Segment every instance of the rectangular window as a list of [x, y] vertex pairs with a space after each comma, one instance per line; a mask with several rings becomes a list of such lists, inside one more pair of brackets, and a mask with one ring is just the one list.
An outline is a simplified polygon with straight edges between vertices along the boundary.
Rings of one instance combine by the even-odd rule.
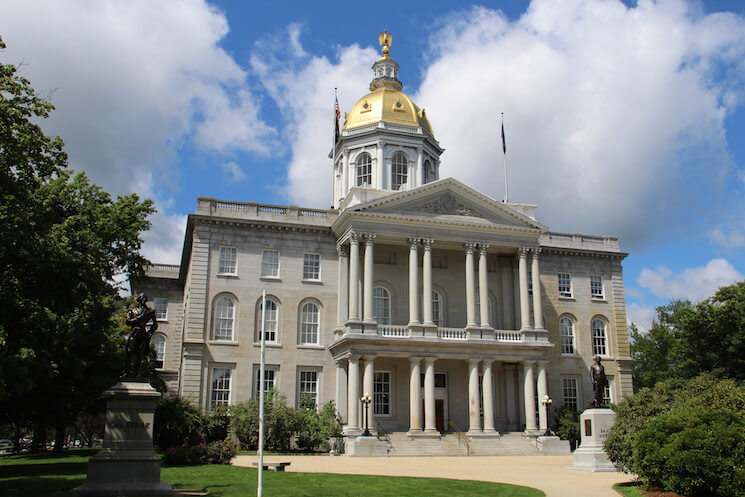
[[155, 298], [153, 306], [155, 314], [156, 320], [163, 321], [167, 321], [167, 303], [168, 305], [167, 299]]
[[[264, 388], [265, 396], [268, 391], [276, 389], [277, 370], [273, 369], [265, 369]], [[258, 399], [260, 395], [260, 369], [257, 367], [255, 371], [255, 398]]]
[[214, 368], [212, 371], [211, 394], [211, 406], [223, 405], [228, 406], [230, 403], [231, 377], [231, 369], [227, 368]]
[[[447, 388], [447, 373], [435, 373], [434, 380], [435, 378], [435, 388]], [[420, 376], [420, 385], [423, 389], [425, 385], [425, 375], [422, 373]]]
[[374, 380], [373, 411], [375, 415], [380, 415], [387, 416], [391, 414], [391, 376], [390, 372], [384, 371], [375, 371]]
[[579, 406], [578, 389], [577, 378], [562, 378], [563, 401], [564, 405], [566, 405], [574, 409], [574, 410], [578, 410]]
[[320, 280], [320, 254], [310, 253], [304, 253], [303, 280]]
[[571, 298], [572, 296], [571, 273], [558, 273], [558, 289], [560, 297], [566, 297]]
[[261, 277], [279, 277], [279, 250], [262, 250], [262, 262]]
[[300, 400], [299, 404], [300, 408], [313, 409], [317, 408], [318, 394], [318, 371], [300, 371], [299, 382], [299, 388]]
[[591, 299], [603, 299], [604, 297], [602, 276], [594, 275], [590, 275], [590, 281]]
[[604, 403], [607, 405], [613, 402], [612, 394], [613, 378], [612, 376], [607, 376], [607, 382], [604, 388], [603, 399], [604, 397]]
[[226, 247], [220, 247], [218, 274], [224, 274], [233, 275], [237, 274], [237, 247]]

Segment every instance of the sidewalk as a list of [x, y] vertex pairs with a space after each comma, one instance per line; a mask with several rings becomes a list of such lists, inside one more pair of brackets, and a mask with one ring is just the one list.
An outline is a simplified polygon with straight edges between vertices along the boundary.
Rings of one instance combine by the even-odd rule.
[[[286, 471], [316, 473], [328, 473], [447, 478], [507, 483], [537, 488], [543, 491], [550, 497], [620, 497], [612, 488], [613, 483], [631, 481], [632, 477], [622, 473], [594, 473], [570, 470], [573, 462], [572, 456], [492, 456], [428, 457], [368, 457], [330, 456], [271, 456], [266, 457], [267, 461], [291, 461]], [[237, 456], [233, 461], [233, 465], [250, 467], [252, 462], [258, 459], [254, 456]]]

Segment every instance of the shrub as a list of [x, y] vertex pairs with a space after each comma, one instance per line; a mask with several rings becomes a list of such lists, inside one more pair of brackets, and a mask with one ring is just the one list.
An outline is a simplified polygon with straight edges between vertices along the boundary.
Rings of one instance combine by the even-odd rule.
[[230, 427], [230, 418], [227, 406], [213, 406], [208, 412], [204, 413], [202, 421], [201, 432], [203, 439], [208, 443], [225, 440], [228, 436]]
[[203, 443], [199, 444], [188, 447], [187, 452], [188, 452], [187, 459], [188, 457], [187, 463], [191, 465], [198, 465], [207, 464], [209, 461], [207, 445]]
[[341, 427], [336, 416], [336, 410], [333, 402], [329, 402], [318, 411], [315, 408], [315, 403], [310, 404], [312, 407], [299, 409], [296, 413], [296, 422], [297, 436], [296, 440], [297, 448], [301, 450], [314, 451], [318, 450], [325, 451], [330, 450], [329, 439], [333, 437], [337, 437], [341, 435]]
[[634, 467], [638, 476], [648, 484], [688, 496], [707, 496], [736, 497], [745, 495], [745, 418], [741, 411], [725, 407], [697, 406], [693, 407], [685, 406], [660, 415], [648, 422], [638, 435], [633, 448]]
[[[296, 430], [296, 419], [293, 412], [286, 404], [286, 397], [278, 391], [270, 390], [265, 397], [264, 425], [265, 429], [265, 448], [273, 450], [286, 451], [290, 449], [290, 442], [293, 434]], [[239, 440], [241, 447], [247, 450], [255, 450], [258, 446], [258, 429], [259, 405], [257, 400], [252, 399], [248, 401], [231, 407], [230, 425]]]
[[165, 449], [187, 445], [192, 445], [200, 442], [202, 438], [200, 432], [203, 422], [203, 415], [200, 409], [188, 400], [178, 397], [162, 397], [156, 407], [154, 421], [153, 441], [158, 448]]
[[580, 413], [568, 405], [563, 405], [555, 411], [554, 418], [553, 431], [563, 440], [567, 440], [570, 442], [571, 450], [575, 449], [581, 437], [580, 426]]
[[189, 452], [187, 446], [182, 446], [180, 447], [173, 447], [165, 450], [164, 454], [162, 458], [163, 464], [171, 466], [187, 465], [189, 462]]
[[238, 449], [238, 445], [234, 442], [226, 440], [215, 441], [207, 445], [207, 456], [211, 464], [230, 464], [232, 459], [237, 453]]

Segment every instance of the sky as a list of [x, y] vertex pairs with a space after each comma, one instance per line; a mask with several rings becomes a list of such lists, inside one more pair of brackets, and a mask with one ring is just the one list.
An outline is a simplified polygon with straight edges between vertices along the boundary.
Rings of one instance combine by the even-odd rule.
[[82, 170], [111, 193], [136, 193], [155, 200], [157, 209], [142, 252], [153, 262], [179, 264], [187, 214], [195, 212], [197, 195], [231, 200], [325, 208], [331, 204], [331, 162], [327, 156], [332, 140], [334, 87], [343, 113], [368, 91], [372, 64], [379, 56], [378, 33], [386, 28], [394, 37], [390, 55], [399, 62], [404, 91], [426, 112], [444, 151], [440, 177], [451, 176], [499, 200], [505, 195], [499, 135], [500, 115], [504, 113], [511, 202], [538, 204], [537, 219], [554, 231], [619, 236], [622, 250], [631, 254], [623, 261], [628, 319], [648, 329], [657, 307], [675, 299], [704, 300], [720, 286], [745, 280], [745, 2], [737, 0], [537, 0], [464, 3], [436, 0], [399, 2], [394, 9], [364, 2], [262, 2], [187, 0], [104, 0], [26, 1], [0, 0], [0, 35], [8, 46], [0, 61], [15, 64], [41, 94], [49, 97], [57, 109], [42, 128], [65, 139], [72, 169]]

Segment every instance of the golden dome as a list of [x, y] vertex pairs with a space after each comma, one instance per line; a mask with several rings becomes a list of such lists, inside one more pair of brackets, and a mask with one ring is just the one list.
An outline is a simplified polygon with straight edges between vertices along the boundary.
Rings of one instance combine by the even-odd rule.
[[417, 127], [421, 127], [423, 132], [432, 135], [431, 127], [424, 110], [417, 107], [408, 96], [401, 92], [390, 88], [379, 88], [363, 97], [355, 104], [350, 113], [346, 114], [343, 129], [351, 129], [375, 123], [382, 121], [388, 123]]

